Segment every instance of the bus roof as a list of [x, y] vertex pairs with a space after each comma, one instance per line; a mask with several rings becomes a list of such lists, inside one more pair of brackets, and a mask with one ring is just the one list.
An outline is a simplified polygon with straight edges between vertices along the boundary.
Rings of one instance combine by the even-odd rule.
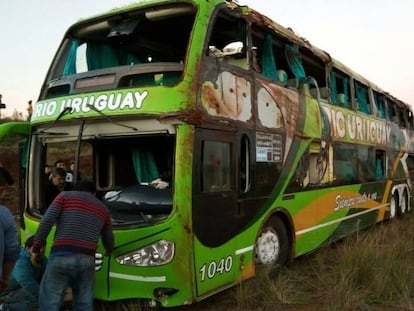
[[[265, 15], [248, 6], [240, 4], [238, 1], [214, 0], [182, 0], [181, 3], [201, 4], [213, 7], [220, 5], [226, 5], [231, 9], [238, 10], [244, 14], [246, 18], [271, 29], [281, 36], [303, 48], [307, 49], [324, 62], [355, 78], [362, 83], [376, 91], [383, 94], [399, 105], [404, 106], [411, 110], [410, 106], [406, 103], [398, 99], [381, 88], [371, 81], [361, 75], [338, 60], [333, 57], [327, 52], [311, 44], [310, 41], [294, 32], [292, 28], [283, 26]], [[163, 0], [141, 0], [130, 4], [114, 8], [108, 11], [85, 18], [80, 19], [69, 28], [68, 32], [72, 29], [85, 22], [106, 17], [128, 12], [143, 7], [154, 6], [164, 4], [168, 4], [178, 3], [177, 1]]]

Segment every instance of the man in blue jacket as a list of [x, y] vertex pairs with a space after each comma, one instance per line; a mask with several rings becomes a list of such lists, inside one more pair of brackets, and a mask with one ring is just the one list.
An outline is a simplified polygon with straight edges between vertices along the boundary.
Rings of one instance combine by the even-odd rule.
[[19, 256], [19, 244], [17, 238], [17, 229], [16, 224], [14, 218], [9, 209], [5, 207], [0, 205], [0, 292], [7, 288], [9, 284], [10, 275], [13, 268]]
[[28, 311], [38, 307], [39, 293], [39, 285], [47, 264], [47, 259], [44, 255], [44, 249], [42, 249], [39, 255], [32, 253], [34, 236], [30, 236], [26, 241], [24, 247], [21, 247], [20, 256], [14, 267], [12, 272], [9, 286], [7, 290], [0, 294], [0, 298], [4, 303], [0, 305], [0, 311]]

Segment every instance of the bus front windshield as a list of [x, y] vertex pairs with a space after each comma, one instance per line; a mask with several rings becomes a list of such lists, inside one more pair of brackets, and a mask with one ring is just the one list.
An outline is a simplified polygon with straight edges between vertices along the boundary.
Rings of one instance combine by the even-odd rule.
[[[173, 166], [175, 136], [167, 133], [155, 133], [146, 135], [93, 137], [89, 135], [80, 140], [69, 134], [70, 130], [75, 131], [77, 126], [66, 126], [68, 137], [48, 134], [32, 140], [31, 156], [31, 169], [29, 175], [29, 194], [30, 210], [33, 215], [43, 215], [53, 200], [61, 191], [71, 191], [77, 182], [84, 180], [93, 180], [97, 187], [97, 197], [106, 204], [111, 214], [114, 226], [149, 224], [165, 219], [172, 212]], [[101, 124], [107, 128], [111, 128], [110, 124]], [[95, 125], [90, 124], [86, 132]], [[59, 177], [63, 178], [59, 184]], [[59, 173], [63, 170], [63, 176]]]
[[133, 11], [126, 13], [118, 13], [84, 23], [80, 23], [69, 29], [47, 77], [45, 86], [41, 95], [43, 99], [90, 91], [95, 91], [128, 87], [155, 85], [173, 85], [179, 82], [181, 78], [189, 41], [195, 18], [195, 8], [187, 4], [176, 4], [172, 6], [165, 6], [149, 7], [145, 10]]

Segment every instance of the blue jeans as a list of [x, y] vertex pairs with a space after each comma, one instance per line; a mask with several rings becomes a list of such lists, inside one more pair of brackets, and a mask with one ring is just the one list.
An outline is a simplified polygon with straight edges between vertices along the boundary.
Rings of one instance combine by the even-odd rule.
[[16, 289], [2, 292], [0, 296], [0, 300], [4, 303], [2, 310], [7, 311], [25, 311], [34, 309], [38, 307], [38, 297], [31, 295], [31, 293], [27, 291], [23, 288]]
[[95, 269], [95, 259], [92, 257], [79, 255], [61, 256], [57, 256], [52, 254], [49, 258], [45, 273], [43, 276], [40, 286], [39, 301], [40, 311], [59, 311], [62, 304], [66, 288], [72, 288], [72, 306], [74, 311], [93, 311], [93, 298]]

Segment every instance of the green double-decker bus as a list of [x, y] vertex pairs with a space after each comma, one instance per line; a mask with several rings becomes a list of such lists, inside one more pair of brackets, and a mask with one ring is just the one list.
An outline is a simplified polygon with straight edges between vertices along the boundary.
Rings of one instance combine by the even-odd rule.
[[45, 191], [49, 176], [44, 169], [61, 159], [76, 166], [67, 181], [65, 191], [79, 180], [89, 178], [95, 180], [99, 196], [111, 212], [116, 244], [113, 254], [104, 257], [102, 268], [96, 272], [95, 298], [106, 301], [141, 299], [166, 307], [191, 304], [254, 276], [260, 265], [283, 265], [326, 244], [385, 220], [405, 215], [411, 208], [412, 180], [414, 170], [413, 135], [413, 113], [409, 106], [383, 90], [299, 36], [256, 11], [231, 1], [213, 0], [157, 0], [139, 2], [76, 22], [66, 33], [48, 71], [29, 123], [10, 123], [0, 126], [0, 138], [14, 132], [26, 136], [23, 184], [24, 194], [21, 206], [21, 234], [23, 239], [34, 233], [46, 208]]

